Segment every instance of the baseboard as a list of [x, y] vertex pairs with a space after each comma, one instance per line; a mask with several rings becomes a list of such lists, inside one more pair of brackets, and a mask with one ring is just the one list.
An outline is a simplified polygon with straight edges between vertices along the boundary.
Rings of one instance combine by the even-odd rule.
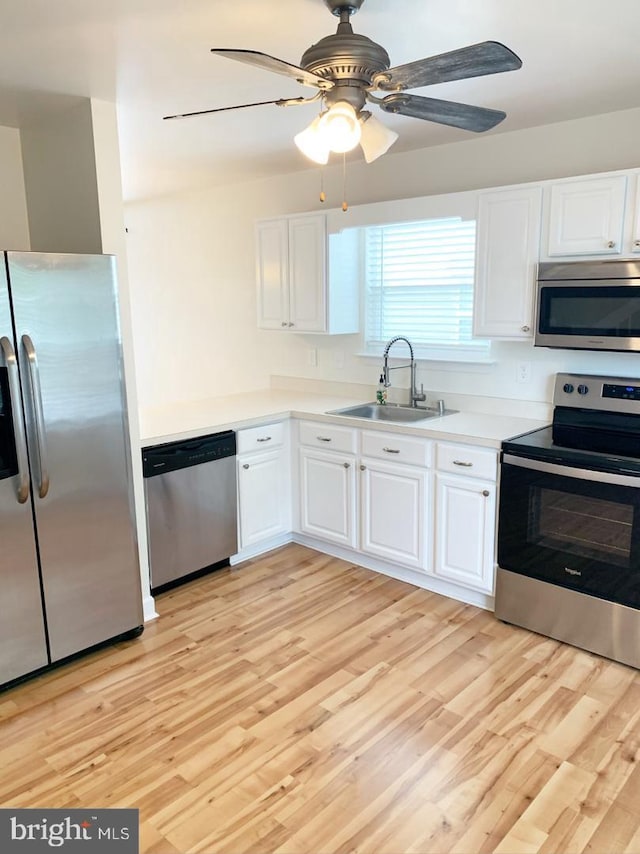
[[324, 553], [388, 576], [412, 585], [485, 610], [494, 611], [494, 597], [488, 594], [470, 590], [437, 578], [431, 575], [393, 564], [385, 561], [339, 545], [329, 543], [295, 531], [292, 536], [292, 541]]
[[241, 550], [230, 558], [230, 564], [234, 566], [246, 560], [254, 558], [287, 544], [293, 542], [293, 536], [291, 532], [285, 534], [281, 534], [263, 541]]

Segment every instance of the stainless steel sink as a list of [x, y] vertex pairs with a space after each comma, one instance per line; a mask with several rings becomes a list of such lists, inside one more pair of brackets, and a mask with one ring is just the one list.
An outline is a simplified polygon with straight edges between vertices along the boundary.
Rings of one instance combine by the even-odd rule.
[[408, 407], [392, 404], [381, 405], [376, 403], [368, 403], [331, 411], [326, 414], [340, 415], [378, 421], [404, 423], [436, 418], [455, 413], [457, 411], [446, 409], [442, 412], [438, 410], [413, 407]]

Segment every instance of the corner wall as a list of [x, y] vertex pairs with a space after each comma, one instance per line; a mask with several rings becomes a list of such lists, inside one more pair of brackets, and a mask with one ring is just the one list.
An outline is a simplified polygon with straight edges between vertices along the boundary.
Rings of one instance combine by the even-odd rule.
[[0, 199], [0, 249], [19, 250], [23, 251], [30, 249], [26, 196], [23, 171], [20, 133], [18, 129], [0, 126], [0, 185], [2, 192]]

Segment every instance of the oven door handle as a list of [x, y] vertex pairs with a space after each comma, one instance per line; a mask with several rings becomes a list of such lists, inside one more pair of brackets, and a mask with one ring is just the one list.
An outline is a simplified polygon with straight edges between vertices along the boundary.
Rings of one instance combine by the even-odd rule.
[[606, 472], [556, 464], [520, 457], [504, 453], [502, 463], [545, 473], [563, 476], [570, 478], [640, 488], [640, 473], [636, 475]]

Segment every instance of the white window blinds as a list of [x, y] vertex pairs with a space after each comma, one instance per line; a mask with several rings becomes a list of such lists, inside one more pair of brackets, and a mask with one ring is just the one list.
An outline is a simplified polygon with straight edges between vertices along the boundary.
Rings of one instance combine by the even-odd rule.
[[364, 228], [364, 261], [366, 297], [365, 344], [367, 350], [376, 351], [388, 340], [397, 335], [407, 336], [418, 349], [449, 352], [467, 350], [477, 354], [488, 351], [489, 343], [472, 339], [472, 324], [475, 246], [475, 222], [455, 217]]

